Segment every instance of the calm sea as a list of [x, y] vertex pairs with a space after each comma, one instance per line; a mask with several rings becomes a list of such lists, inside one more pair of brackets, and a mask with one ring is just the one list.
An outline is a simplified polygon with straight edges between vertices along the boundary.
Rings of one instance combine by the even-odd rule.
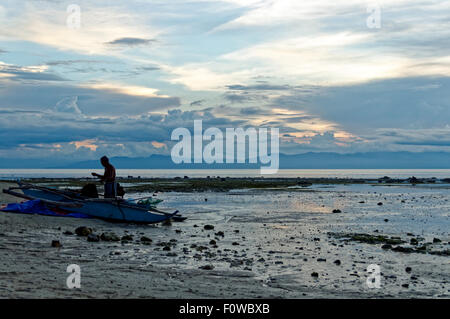
[[[325, 177], [330, 178], [379, 178], [384, 176], [388, 176], [392, 178], [405, 178], [413, 176], [418, 177], [429, 178], [433, 177], [440, 178], [450, 178], [450, 169], [351, 169], [281, 169], [276, 175], [265, 175], [266, 178], [275, 177], [294, 177], [317, 178]], [[123, 177], [131, 176], [136, 177], [159, 177], [168, 178], [189, 176], [190, 177], [204, 177], [208, 176], [215, 177], [257, 177], [261, 176], [260, 171], [251, 169], [226, 169], [208, 170], [204, 169], [198, 170], [156, 169], [117, 169], [117, 175]], [[58, 178], [62, 178], [71, 177], [75, 178], [90, 177], [91, 172], [101, 173], [102, 169], [0, 169], [0, 178], [5, 179], [28, 178], [32, 177], [37, 178], [43, 177]]]

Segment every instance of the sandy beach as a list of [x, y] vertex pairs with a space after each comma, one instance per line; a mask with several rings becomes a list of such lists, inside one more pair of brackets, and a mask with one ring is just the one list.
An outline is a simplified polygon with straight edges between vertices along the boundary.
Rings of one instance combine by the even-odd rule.
[[[418, 185], [382, 185], [350, 183], [308, 185], [258, 188], [254, 186], [223, 190], [213, 189], [193, 192], [164, 190], [157, 193], [155, 197], [162, 199], [161, 208], [180, 210], [188, 219], [183, 222], [174, 222], [170, 225], [142, 225], [116, 224], [94, 219], [79, 219], [0, 212], [0, 297], [5, 298], [450, 298], [449, 233], [450, 187], [424, 184]], [[75, 230], [81, 226], [89, 227], [96, 234], [114, 234], [118, 241], [102, 240], [90, 243], [85, 236], [78, 236]], [[81, 267], [81, 289], [67, 289], [67, 267], [72, 263]], [[381, 272], [381, 288], [369, 288], [366, 282], [368, 276], [367, 267], [372, 264], [379, 265]], [[0, 193], [0, 203], [9, 203], [18, 200]], [[139, 194], [130, 191], [127, 196], [143, 196], [154, 194], [139, 188]], [[51, 247], [54, 240], [60, 241], [61, 247]], [[11, 183], [1, 182], [1, 188], [10, 187]]]

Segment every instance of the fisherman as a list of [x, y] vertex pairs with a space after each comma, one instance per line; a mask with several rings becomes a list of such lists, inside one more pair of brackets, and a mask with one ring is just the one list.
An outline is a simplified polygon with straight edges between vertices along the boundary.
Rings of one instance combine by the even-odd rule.
[[96, 173], [92, 173], [91, 172], [92, 176], [99, 177], [104, 184], [104, 198], [115, 198], [117, 194], [117, 188], [115, 180], [116, 176], [116, 172], [114, 166], [110, 164], [108, 157], [104, 156], [100, 159], [101, 165], [105, 168], [104, 172], [104, 176]]

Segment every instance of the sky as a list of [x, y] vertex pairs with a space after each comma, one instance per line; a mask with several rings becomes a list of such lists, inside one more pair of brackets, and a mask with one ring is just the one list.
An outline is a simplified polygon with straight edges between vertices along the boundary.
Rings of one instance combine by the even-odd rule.
[[174, 142], [170, 140], [171, 132], [178, 127], [192, 128], [194, 119], [203, 119], [203, 128], [261, 127], [280, 128], [280, 153], [331, 152], [346, 153], [388, 151], [424, 152], [429, 151], [450, 151], [450, 1], [407, 1], [321, 0], [309, 1], [287, 0], [155, 0], [69, 0], [1, 0], [0, 5], [0, 158], [48, 158], [66, 160], [94, 159], [102, 155], [140, 157], [152, 154], [169, 154]]

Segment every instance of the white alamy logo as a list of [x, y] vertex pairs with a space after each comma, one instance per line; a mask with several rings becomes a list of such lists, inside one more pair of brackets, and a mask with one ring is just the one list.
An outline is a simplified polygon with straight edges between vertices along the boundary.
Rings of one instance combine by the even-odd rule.
[[368, 271], [369, 275], [366, 280], [367, 287], [372, 289], [375, 288], [380, 288], [381, 286], [381, 269], [379, 265], [375, 264], [370, 264], [367, 268], [367, 273]]
[[68, 16], [66, 20], [66, 24], [69, 29], [80, 29], [81, 25], [81, 8], [79, 5], [75, 4], [69, 4], [66, 10], [69, 15]]
[[[186, 128], [178, 128], [174, 130], [171, 135], [171, 140], [180, 141], [173, 146], [171, 153], [172, 161], [177, 164], [186, 163], [192, 163], [192, 154], [193, 156], [193, 163], [204, 163], [208, 164], [219, 163], [225, 163], [229, 164], [238, 163], [246, 163], [247, 158], [249, 163], [260, 163], [267, 166], [261, 166], [260, 169], [261, 174], [274, 174], [278, 172], [279, 164], [279, 128], [271, 128], [269, 133], [268, 128], [248, 128], [245, 130], [242, 128], [226, 128], [224, 140], [224, 134], [220, 129], [213, 127], [208, 128], [203, 132], [202, 120], [194, 120], [193, 153], [192, 152], [192, 137], [190, 131]], [[203, 141], [210, 142], [203, 147]], [[268, 143], [269, 139], [270, 134], [270, 152]]]
[[366, 24], [369, 29], [380, 29], [381, 27], [381, 6], [376, 2], [369, 5], [368, 5], [367, 9], [367, 13], [370, 13], [366, 21]]
[[77, 288], [81, 288], [81, 269], [79, 265], [75, 264], [72, 264], [67, 267], [67, 273], [70, 273], [66, 280], [66, 284], [69, 289]]

